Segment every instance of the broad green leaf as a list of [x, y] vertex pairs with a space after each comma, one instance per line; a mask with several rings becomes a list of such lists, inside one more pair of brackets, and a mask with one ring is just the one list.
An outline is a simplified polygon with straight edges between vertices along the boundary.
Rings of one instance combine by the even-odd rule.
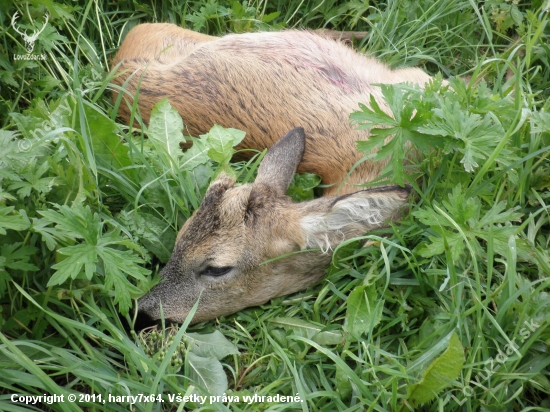
[[359, 129], [367, 129], [371, 131], [368, 140], [356, 142], [358, 150], [368, 155], [377, 149], [375, 160], [382, 160], [390, 156], [389, 166], [392, 170], [393, 181], [401, 186], [404, 182], [403, 162], [405, 155], [405, 151], [408, 142], [425, 153], [429, 151], [431, 147], [441, 146], [441, 139], [436, 139], [428, 134], [419, 133], [419, 126], [425, 124], [427, 118], [432, 115], [431, 111], [432, 105], [423, 102], [419, 89], [409, 88], [399, 85], [379, 85], [384, 99], [381, 106], [372, 94], [368, 107], [363, 104], [359, 105], [361, 111], [352, 113], [349, 118], [360, 125]]
[[314, 188], [318, 186], [321, 182], [321, 178], [314, 174], [308, 173], [303, 174], [295, 174], [286, 194], [291, 197], [294, 201], [298, 202], [308, 200], [312, 200], [314, 197]]
[[[51, 17], [50, 18], [50, 22], [52, 18], [55, 19], [69, 20], [74, 21], [74, 15], [72, 14], [76, 8], [69, 4], [63, 4], [59, 2], [55, 2], [54, 0], [41, 0], [39, 4], [46, 8]], [[64, 37], [64, 43], [69, 41]]]
[[231, 6], [231, 10], [234, 18], [239, 19], [243, 19], [246, 15], [246, 10], [238, 1], [234, 1]]
[[313, 341], [319, 344], [324, 346], [331, 345], [337, 345], [342, 343], [344, 339], [341, 331], [337, 329], [327, 330], [321, 331], [313, 337]]
[[[30, 258], [37, 253], [38, 249], [35, 247], [24, 245], [20, 242], [3, 246], [0, 250], [0, 255], [4, 258], [2, 266], [8, 268], [15, 270], [30, 271], [35, 271], [39, 269], [33, 264], [29, 262]], [[1, 265], [0, 270], [2, 270]]]
[[343, 369], [336, 364], [336, 372], [335, 376], [336, 380], [336, 387], [338, 392], [342, 399], [347, 399], [351, 395], [352, 391], [352, 385], [349, 377]]
[[338, 330], [323, 330], [325, 327], [321, 325], [317, 325], [313, 323], [300, 319], [287, 317], [277, 317], [270, 320], [270, 323], [291, 331], [296, 335], [310, 339], [322, 345], [334, 345], [339, 344], [343, 341], [342, 333]]
[[[103, 273], [106, 291], [111, 292], [114, 297], [114, 302], [119, 305], [121, 313], [126, 314], [131, 306], [131, 299], [139, 294], [139, 290], [128, 281], [128, 275], [142, 282], [150, 271], [141, 266], [145, 261], [135, 252], [145, 253], [144, 249], [133, 243], [117, 229], [103, 234], [104, 225], [97, 213], [92, 213], [89, 206], [84, 206], [74, 203], [72, 209], [66, 205], [60, 206], [56, 205], [59, 212], [52, 210], [39, 212], [44, 218], [34, 230], [46, 237], [50, 245], [60, 242], [65, 243], [68, 239], [77, 240], [84, 239], [83, 243], [60, 248], [57, 252], [68, 257], [53, 266], [56, 271], [49, 281], [48, 286], [63, 284], [68, 278], [76, 279], [84, 271], [85, 277], [90, 280], [96, 271]], [[48, 222], [55, 225], [54, 228], [48, 227]], [[100, 271], [95, 267], [100, 264]], [[129, 249], [124, 251], [121, 247]]]
[[[40, 152], [43, 152], [45, 141], [41, 141], [41, 145], [34, 144], [53, 130], [65, 127], [71, 127], [72, 122], [71, 118], [74, 108], [72, 103], [73, 97], [67, 94], [61, 98], [49, 100], [48, 103], [41, 99], [37, 99], [36, 103], [24, 111], [24, 114], [18, 113], [10, 113], [11, 116], [19, 131], [26, 139], [22, 141], [18, 142], [22, 150], [21, 155], [28, 161], [34, 155]], [[31, 147], [27, 143], [32, 143]]]
[[[19, 196], [23, 197], [26, 196], [25, 191], [29, 192], [35, 184], [39, 193], [47, 193], [56, 178], [50, 177], [39, 180], [47, 170], [47, 161], [43, 161], [39, 170], [36, 170], [35, 164], [49, 151], [50, 142], [44, 139], [40, 139], [43, 135], [38, 136], [35, 138], [25, 138], [17, 139], [17, 133], [9, 131], [0, 130], [0, 180], [5, 187], [10, 186], [10, 182], [18, 183], [22, 183], [21, 187], [14, 186], [14, 189], [23, 189]], [[27, 190], [22, 188], [29, 185]], [[44, 136], [47, 133], [43, 131]]]
[[380, 321], [382, 315], [383, 301], [378, 294], [374, 285], [368, 286], [358, 286], [351, 292], [348, 298], [347, 303], [346, 321], [345, 328], [353, 335], [358, 336], [373, 329]]
[[47, 96], [49, 92], [51, 92], [54, 88], [58, 88], [62, 83], [62, 81], [53, 77], [50, 75], [46, 75], [41, 80], [33, 81], [33, 87], [37, 87], [41, 89], [38, 93], [38, 96]]
[[115, 262], [110, 255], [106, 253], [103, 256], [105, 263], [105, 289], [113, 291], [114, 303], [119, 305], [119, 309], [123, 316], [127, 314], [131, 305], [131, 298], [129, 290], [132, 286]]
[[91, 279], [96, 268], [96, 264], [98, 259], [97, 254], [96, 247], [86, 243], [65, 247], [58, 250], [59, 253], [68, 257], [52, 266], [52, 268], [57, 270], [48, 282], [47, 286], [59, 285], [66, 281], [69, 278], [76, 279], [84, 267], [86, 278]]
[[208, 155], [209, 147], [205, 142], [200, 139], [193, 139], [193, 146], [185, 152], [180, 162], [180, 169], [186, 170], [190, 171], [194, 169], [199, 165], [207, 163], [210, 159]]
[[50, 192], [56, 181], [56, 177], [41, 177], [49, 170], [49, 164], [46, 160], [39, 166], [36, 165], [36, 158], [33, 158], [28, 164], [20, 173], [20, 177], [22, 180], [14, 182], [7, 188], [10, 190], [17, 190], [17, 194], [22, 198], [30, 196], [31, 192], [34, 191], [39, 194], [44, 194]]
[[359, 104], [361, 111], [355, 112], [350, 115], [351, 120], [361, 125], [361, 129], [371, 129], [378, 124], [381, 124], [387, 126], [397, 126], [398, 124], [394, 118], [381, 109], [373, 94], [370, 97], [369, 108], [364, 104]]
[[465, 361], [464, 350], [457, 333], [453, 333], [449, 342], [449, 346], [441, 356], [434, 360], [422, 374], [422, 377], [419, 383], [408, 385], [407, 392], [407, 401], [414, 407], [424, 404], [433, 400], [438, 393], [445, 388], [451, 385], [452, 381], [456, 380], [459, 375]]
[[237, 347], [230, 342], [220, 331], [217, 330], [212, 333], [208, 334], [189, 333], [186, 335], [188, 339], [190, 351], [199, 356], [208, 358], [209, 357], [213, 357], [220, 360], [231, 354], [239, 354]]
[[199, 12], [195, 11], [191, 14], [187, 14], [185, 17], [186, 20], [193, 22], [193, 31], [199, 31], [205, 26], [207, 21], [211, 21], [213, 18], [217, 19], [231, 15], [231, 10], [221, 5], [216, 1], [211, 2], [202, 2], [203, 6], [201, 6]]
[[[446, 200], [439, 204], [434, 201], [432, 207], [426, 206], [422, 209], [413, 212], [413, 216], [422, 223], [430, 227], [438, 236], [428, 235], [431, 243], [418, 249], [419, 254], [425, 257], [429, 257], [444, 253], [445, 249], [445, 241], [455, 262], [466, 249], [466, 242], [468, 242], [477, 255], [481, 256], [485, 254], [479, 240], [488, 241], [489, 236], [493, 242], [494, 250], [503, 256], [507, 256], [507, 244], [510, 237], [516, 235], [521, 228], [510, 224], [514, 221], [520, 221], [522, 214], [517, 212], [517, 207], [506, 210], [506, 202], [497, 203], [483, 213], [481, 199], [477, 197], [466, 197], [460, 183], [451, 192]], [[518, 256], [526, 257], [530, 254], [524, 243], [518, 243]]]
[[523, 14], [516, 5], [512, 5], [510, 9], [510, 16], [514, 22], [515, 23], [518, 25], [519, 25], [522, 23], [523, 19]]
[[288, 317], [276, 317], [268, 321], [273, 324], [283, 328], [286, 330], [290, 330], [294, 332], [294, 334], [311, 339], [318, 333], [319, 333], [322, 327], [301, 319]]
[[151, 272], [140, 265], [145, 262], [132, 251], [128, 250], [120, 250], [107, 247], [100, 242], [98, 246], [98, 254], [103, 262], [103, 267], [105, 274], [105, 289], [114, 291], [114, 303], [119, 305], [120, 312], [125, 315], [132, 305], [132, 298], [140, 294], [140, 291], [128, 281], [128, 276], [144, 281], [146, 275]]
[[26, 229], [30, 226], [30, 222], [26, 214], [21, 213], [17, 213], [12, 214], [15, 207], [14, 206], [6, 207], [0, 207], [0, 235], [6, 235], [6, 229], [11, 230], [21, 231]]
[[496, 204], [487, 212], [482, 216], [477, 225], [479, 228], [483, 228], [487, 226], [496, 224], [501, 223], [503, 224], [515, 221], [520, 223], [522, 215], [524, 214], [516, 212], [520, 207], [517, 207], [506, 210], [507, 205], [505, 201], [503, 201]]
[[56, 225], [55, 227], [66, 236], [75, 239], [83, 239], [89, 244], [96, 245], [102, 229], [102, 225], [98, 214], [92, 212], [89, 206], [83, 206], [74, 202], [72, 208], [67, 205], [60, 206], [54, 205], [60, 212], [52, 210], [39, 211], [43, 218]]
[[458, 104], [448, 100], [442, 99], [440, 108], [434, 110], [434, 116], [429, 124], [421, 126], [418, 130], [422, 133], [429, 135], [439, 135], [453, 138], [448, 140], [445, 149], [447, 152], [458, 151], [463, 154], [462, 162], [467, 172], [473, 172], [478, 167], [478, 163], [486, 159], [497, 146], [501, 140], [504, 134], [503, 127], [495, 117], [487, 114], [483, 117], [478, 114], [472, 114], [461, 109]]
[[288, 342], [286, 338], [286, 333], [283, 329], [275, 328], [269, 331], [270, 334], [277, 342], [279, 344], [284, 348], [288, 348]]
[[151, 214], [142, 211], [138, 212], [134, 211], [130, 212], [123, 211], [117, 216], [122, 225], [132, 232], [132, 234], [139, 238], [145, 248], [156, 255], [165, 264], [170, 258], [176, 237], [176, 232], [164, 222]]
[[22, 113], [10, 113], [10, 115], [23, 137], [30, 141], [36, 138], [39, 138], [45, 135], [47, 131], [45, 125], [49, 130], [51, 127], [51, 123], [47, 120], [52, 114], [42, 99], [37, 99], [37, 101], [29, 108]]
[[280, 11], [276, 11], [262, 16], [262, 22], [267, 23], [268, 23], [275, 19], [279, 16], [281, 12]]
[[55, 47], [59, 47], [59, 45], [64, 45], [68, 43], [69, 39], [59, 33], [52, 25], [48, 24], [44, 29], [44, 30], [40, 35], [39, 39], [40, 39], [39, 45], [44, 48], [44, 50], [51, 52]]
[[188, 352], [186, 359], [189, 365], [189, 378], [197, 385], [205, 389], [210, 395], [221, 395], [228, 389], [228, 383], [226, 374], [220, 361], [214, 357], [207, 358], [199, 356], [192, 352]]
[[228, 128], [224, 128], [218, 125], [214, 125], [206, 135], [201, 135], [201, 139], [205, 139], [207, 143], [210, 147], [208, 151], [208, 156], [213, 160], [221, 164], [226, 164], [230, 161], [234, 151], [233, 147], [239, 144], [244, 138], [246, 133], [236, 129]]
[[170, 164], [178, 159], [182, 155], [182, 151], [180, 147], [180, 142], [184, 141], [182, 132], [183, 128], [183, 122], [177, 110], [172, 107], [166, 98], [156, 104], [153, 108], [151, 114], [148, 131], [148, 135], [151, 139], [156, 149], [168, 154]]
[[11, 86], [16, 87], [20, 87], [19, 83], [15, 80], [14, 74], [13, 67], [10, 67], [9, 70], [0, 70], [0, 83], [4, 83]]
[[[145, 277], [144, 276], [150, 273], [150, 271], [140, 266], [144, 262], [137, 254], [130, 250], [120, 250], [109, 247], [106, 247], [100, 244], [98, 247], [98, 254], [103, 259], [105, 266], [105, 274], [107, 279], [116, 268], [117, 273], [115, 274], [123, 273], [136, 279], [144, 281]], [[127, 279], [125, 275], [123, 279]]]
[[455, 262], [465, 250], [464, 239], [460, 233], [454, 233], [443, 229], [440, 232], [442, 237], [429, 236], [429, 240], [433, 243], [419, 249], [418, 252], [422, 257], [429, 257], [444, 254], [445, 252], [445, 242], [446, 242]]
[[19, 172], [33, 157], [33, 153], [28, 153], [24, 150], [27, 146], [32, 147], [32, 139], [17, 139], [17, 133], [13, 131], [0, 130], [0, 166], [0, 177], [7, 177], [16, 181], [21, 180], [17, 175], [12, 172]]
[[[91, 141], [95, 157], [99, 160], [103, 166], [115, 171], [121, 171], [127, 175], [134, 177], [135, 173], [131, 167], [133, 164], [129, 154], [129, 149], [124, 143], [117, 133], [118, 131], [116, 124], [108, 117], [99, 111], [85, 104], [84, 106], [86, 125]], [[76, 130], [80, 130], [80, 125], [79, 118], [77, 115], [77, 121]]]
[[25, 246], [20, 242], [2, 246], [0, 250], [0, 297], [2, 297], [6, 289], [8, 281], [12, 279], [7, 269], [26, 271], [37, 271], [38, 269], [35, 265], [29, 262], [31, 257], [37, 253], [37, 248], [29, 246]]
[[0, 203], [4, 203], [7, 201], [16, 200], [16, 197], [11, 195], [10, 193], [5, 191], [0, 187]]
[[47, 248], [51, 251], [53, 251], [58, 243], [58, 241], [65, 242], [71, 238], [66, 236], [64, 232], [54, 227], [49, 226], [53, 222], [42, 219], [33, 218], [31, 230], [41, 235], [43, 240], [46, 244]]
[[537, 133], [547, 132], [550, 131], [550, 113], [546, 112], [532, 112], [531, 122], [532, 126], [531, 127], [532, 132]]

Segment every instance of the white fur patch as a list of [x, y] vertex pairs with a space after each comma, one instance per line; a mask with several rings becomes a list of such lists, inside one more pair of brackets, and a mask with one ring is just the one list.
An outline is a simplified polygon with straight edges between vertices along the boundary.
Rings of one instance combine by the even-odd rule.
[[382, 226], [401, 204], [397, 199], [385, 196], [365, 196], [362, 192], [340, 200], [329, 210], [323, 213], [312, 213], [302, 218], [300, 224], [306, 239], [306, 248], [313, 248], [318, 247], [325, 253], [345, 240], [363, 234], [367, 231]]

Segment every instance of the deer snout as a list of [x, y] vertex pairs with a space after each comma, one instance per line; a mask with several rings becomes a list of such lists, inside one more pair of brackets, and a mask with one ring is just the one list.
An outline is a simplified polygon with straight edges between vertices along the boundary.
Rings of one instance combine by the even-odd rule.
[[155, 320], [151, 317], [144, 311], [140, 310], [138, 306], [138, 310], [136, 318], [134, 325], [134, 330], [139, 332], [140, 331], [146, 328], [161, 324], [159, 320]]

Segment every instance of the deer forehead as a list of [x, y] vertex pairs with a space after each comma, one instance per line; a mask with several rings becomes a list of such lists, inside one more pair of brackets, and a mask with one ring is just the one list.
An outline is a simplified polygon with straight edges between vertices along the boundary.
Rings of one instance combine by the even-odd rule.
[[246, 214], [250, 196], [252, 189], [252, 184], [247, 184], [245, 185], [232, 187], [225, 191], [220, 200], [219, 205], [216, 211], [219, 215], [222, 227], [229, 229], [242, 226], [245, 222]]
[[243, 231], [243, 224], [246, 205], [247, 193], [250, 189], [245, 186], [239, 187], [227, 187], [219, 188], [215, 181], [199, 209], [189, 218], [180, 230], [177, 237], [175, 251], [190, 258], [194, 255], [202, 255], [210, 253], [212, 248], [217, 248], [225, 242], [230, 242], [232, 237], [239, 236]]
[[211, 258], [219, 265], [229, 264], [229, 260], [239, 261], [244, 259], [250, 263], [267, 259], [299, 249], [305, 244], [305, 238], [299, 223], [302, 214], [293, 202], [285, 196], [276, 196], [268, 186], [258, 184], [229, 187], [216, 202], [210, 201], [207, 206], [203, 206], [182, 229], [181, 242], [186, 251], [187, 258], [196, 261]]

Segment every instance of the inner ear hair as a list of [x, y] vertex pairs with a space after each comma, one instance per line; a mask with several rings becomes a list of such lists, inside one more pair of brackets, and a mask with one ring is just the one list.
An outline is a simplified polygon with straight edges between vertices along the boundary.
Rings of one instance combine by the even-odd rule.
[[305, 240], [305, 248], [312, 248], [319, 247], [325, 252], [347, 239], [358, 236], [364, 235], [367, 231], [384, 226], [388, 220], [395, 216], [400, 207], [406, 204], [410, 189], [397, 186], [388, 186], [380, 188], [369, 189], [329, 199], [318, 199], [310, 202], [300, 222]]

